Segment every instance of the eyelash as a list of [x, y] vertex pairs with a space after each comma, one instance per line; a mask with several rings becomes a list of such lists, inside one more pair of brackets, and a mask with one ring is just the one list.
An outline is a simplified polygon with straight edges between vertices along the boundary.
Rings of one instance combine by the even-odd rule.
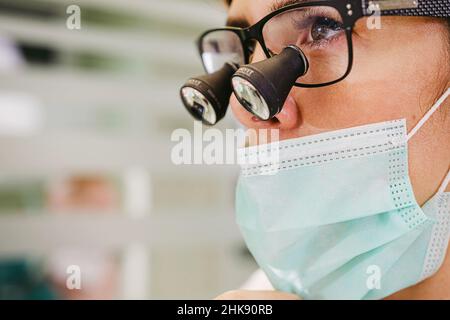
[[[328, 39], [322, 39], [318, 41], [311, 41], [304, 44], [309, 47], [308, 48], [312, 50], [320, 50], [334, 42], [338, 40], [341, 36], [345, 36], [344, 31], [342, 24], [337, 17], [333, 17], [333, 14], [328, 13], [323, 10], [303, 10], [302, 15], [303, 19], [310, 19], [314, 22], [321, 18], [326, 18], [334, 21], [341, 26], [341, 30], [335, 35]], [[248, 54], [249, 61], [251, 61], [254, 51], [256, 43], [250, 43], [245, 46], [244, 50], [246, 50]], [[309, 32], [312, 30], [310, 28]], [[267, 48], [269, 51], [271, 49]]]
[[306, 44], [309, 48], [314, 49], [321, 49], [332, 44], [334, 42], [338, 40], [339, 40], [340, 37], [344, 36], [343, 32], [343, 28], [342, 30], [338, 31], [335, 35], [328, 39], [322, 39], [318, 41], [312, 41]]
[[[308, 42], [304, 45], [306, 45], [311, 49], [320, 49], [327, 45], [328, 45], [336, 40], [343, 35], [343, 27], [337, 34], [329, 39], [322, 39], [319, 41], [314, 41]], [[302, 18], [305, 20], [309, 20], [313, 21], [307, 25], [312, 26], [318, 19], [325, 18], [332, 20], [341, 25], [343, 24], [337, 20], [333, 17], [324, 13], [305, 11]], [[311, 29], [307, 31], [311, 33]]]
[[320, 42], [319, 43], [315, 42], [312, 42], [306, 45], [308, 46], [312, 49], [322, 49], [338, 39], [341, 35], [341, 34], [338, 35], [329, 39], [324, 40], [320, 40]]

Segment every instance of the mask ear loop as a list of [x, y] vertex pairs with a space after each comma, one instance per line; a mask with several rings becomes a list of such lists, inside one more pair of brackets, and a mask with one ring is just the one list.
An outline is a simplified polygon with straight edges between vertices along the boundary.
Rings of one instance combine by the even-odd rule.
[[[445, 92], [437, 101], [427, 112], [411, 131], [407, 134], [406, 142], [408, 142], [429, 119], [434, 113], [444, 102], [449, 96], [450, 94], [450, 88], [448, 88]], [[443, 193], [447, 186], [450, 182], [450, 170], [449, 170], [445, 178], [438, 191], [438, 193]]]
[[450, 170], [449, 170], [440, 187], [438, 191], [438, 194], [443, 193], [444, 193], [447, 186], [449, 185], [450, 181]]
[[427, 112], [422, 118], [416, 125], [407, 135], [406, 141], [408, 142], [418, 131], [429, 119], [434, 113], [443, 103], [448, 97], [450, 94], [450, 88], [448, 88], [445, 92], [438, 100]]

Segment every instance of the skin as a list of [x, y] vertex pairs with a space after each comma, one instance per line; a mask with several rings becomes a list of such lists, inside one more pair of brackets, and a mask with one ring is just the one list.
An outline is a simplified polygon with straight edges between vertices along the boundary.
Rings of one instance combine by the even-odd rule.
[[[273, 121], [259, 121], [239, 104], [233, 95], [231, 99], [231, 108], [238, 121], [248, 128], [257, 129], [280, 129], [280, 139], [290, 139], [338, 129], [403, 118], [407, 120], [408, 132], [412, 129], [428, 110], [450, 85], [450, 63], [448, 37], [448, 29], [439, 19], [412, 17], [382, 17], [382, 28], [378, 30], [368, 30], [365, 18], [357, 22], [353, 35], [354, 57], [353, 70], [347, 78], [335, 85], [322, 88], [293, 88], [280, 114]], [[410, 176], [417, 202], [422, 205], [436, 193], [449, 169], [450, 149], [450, 98], [441, 107], [409, 142], [409, 166]], [[387, 299], [450, 299], [450, 255], [447, 254], [444, 264], [434, 276], [416, 285], [396, 293]], [[270, 12], [270, 7], [276, 0], [233, 0], [228, 12], [229, 18], [246, 20], [250, 26], [255, 23]], [[220, 299], [291, 299], [292, 295], [276, 292], [230, 291], [218, 297]], [[257, 46], [252, 63], [266, 58], [261, 49]], [[449, 185], [445, 191], [450, 191]]]

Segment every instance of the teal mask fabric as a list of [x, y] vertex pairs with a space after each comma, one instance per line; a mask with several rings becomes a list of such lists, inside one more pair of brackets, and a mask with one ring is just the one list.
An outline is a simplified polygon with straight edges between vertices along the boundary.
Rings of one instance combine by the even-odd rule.
[[236, 190], [236, 219], [248, 247], [258, 264], [268, 277], [275, 289], [296, 294], [305, 299], [380, 299], [429, 277], [439, 269], [445, 255], [448, 241], [450, 210], [450, 193], [439, 192], [421, 208], [415, 200], [408, 172], [408, 137], [405, 120], [395, 120], [278, 142], [270, 150], [277, 153], [276, 159], [269, 164], [250, 163], [244, 160], [266, 152], [255, 146], [243, 150], [242, 170]]

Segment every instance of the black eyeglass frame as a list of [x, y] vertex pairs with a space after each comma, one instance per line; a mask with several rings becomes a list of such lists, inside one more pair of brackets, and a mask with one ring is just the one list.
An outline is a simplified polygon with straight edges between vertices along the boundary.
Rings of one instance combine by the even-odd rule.
[[[203, 39], [212, 32], [227, 31], [235, 33], [240, 39], [244, 56], [244, 64], [250, 63], [250, 52], [247, 48], [251, 41], [258, 41], [268, 59], [273, 56], [268, 49], [265, 43], [263, 35], [263, 30], [266, 23], [274, 17], [284, 12], [300, 8], [304, 8], [314, 6], [326, 6], [334, 8], [338, 11], [342, 18], [342, 22], [347, 40], [348, 50], [348, 66], [346, 71], [343, 76], [335, 80], [329, 82], [317, 84], [309, 84], [295, 83], [294, 86], [299, 87], [312, 88], [328, 86], [341, 81], [348, 76], [352, 69], [353, 63], [353, 51], [352, 34], [354, 26], [357, 20], [364, 17], [370, 16], [374, 13], [369, 8], [370, 4], [379, 4], [391, 2], [409, 3], [413, 7], [398, 7], [380, 10], [381, 15], [400, 16], [424, 16], [444, 18], [450, 17], [450, 0], [437, 1], [433, 0], [409, 0], [377, 1], [355, 0], [340, 1], [332, 0], [318, 0], [308, 1], [289, 5], [288, 5], [270, 13], [255, 24], [247, 28], [231, 27], [214, 28], [206, 31], [201, 35], [197, 41], [197, 46], [201, 57], [203, 53]], [[441, 14], [442, 6], [445, 6], [445, 11]], [[436, 4], [436, 8], [432, 7]], [[206, 68], [202, 60], [205, 70]]]

